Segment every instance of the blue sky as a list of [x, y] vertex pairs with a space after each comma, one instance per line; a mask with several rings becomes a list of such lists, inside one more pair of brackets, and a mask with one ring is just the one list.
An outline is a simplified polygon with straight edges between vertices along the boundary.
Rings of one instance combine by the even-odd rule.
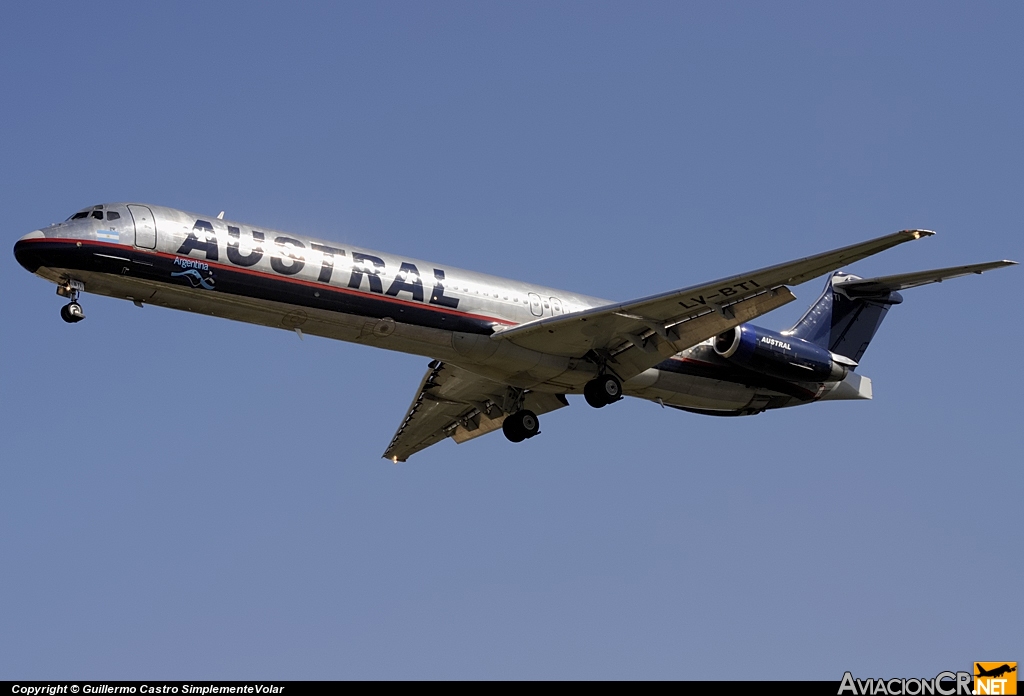
[[[0, 437], [0, 678], [719, 678], [716, 665], [747, 678], [927, 677], [980, 660], [1022, 660], [1022, 474], [1020, 269], [1009, 269], [906, 292], [859, 368], [875, 382], [874, 402], [821, 404], [742, 419], [710, 419], [630, 400], [596, 412], [581, 401], [544, 419], [542, 436], [515, 447], [496, 435], [459, 446], [447, 441], [397, 466], [379, 459], [427, 366], [421, 358], [91, 296], [84, 297], [87, 322], [65, 326], [52, 286], [24, 272], [9, 253], [0, 254]], [[849, 268], [864, 276], [1024, 256], [1021, 234], [1024, 145], [1024, 9], [1016, 3], [505, 3], [223, 3], [5, 3], [0, 48], [0, 185], [7, 244], [88, 204], [129, 199], [193, 210], [615, 299], [639, 297], [915, 226], [940, 232]], [[795, 289], [799, 300], [760, 321], [773, 329], [789, 327], [820, 289], [818, 280]]]

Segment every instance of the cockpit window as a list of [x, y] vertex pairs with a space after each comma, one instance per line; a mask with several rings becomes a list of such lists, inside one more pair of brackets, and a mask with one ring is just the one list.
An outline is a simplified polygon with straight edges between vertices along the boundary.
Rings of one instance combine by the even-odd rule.
[[111, 211], [107, 211], [107, 220], [116, 220], [120, 219], [120, 216], [118, 212]]
[[73, 220], [82, 219], [88, 217], [90, 211], [82, 211], [75, 214], [68, 219]]
[[97, 219], [102, 220], [103, 218], [103, 212], [98, 210], [97, 211], [93, 211], [92, 216]]

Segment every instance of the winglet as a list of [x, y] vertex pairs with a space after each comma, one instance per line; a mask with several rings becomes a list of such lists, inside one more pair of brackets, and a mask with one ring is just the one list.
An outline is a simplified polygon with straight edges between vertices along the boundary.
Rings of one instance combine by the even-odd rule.
[[919, 239], [923, 237], [933, 236], [937, 233], [935, 231], [922, 229], [912, 229], [908, 230], [902, 230], [901, 233], [909, 234], [913, 236], [914, 239]]

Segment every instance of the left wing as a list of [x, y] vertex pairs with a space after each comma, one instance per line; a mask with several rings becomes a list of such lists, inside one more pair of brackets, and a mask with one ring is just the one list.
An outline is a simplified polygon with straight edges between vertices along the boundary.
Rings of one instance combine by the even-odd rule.
[[[506, 385], [484, 378], [452, 365], [432, 360], [407, 413], [383, 456], [395, 462], [406, 461], [408, 457], [448, 437], [461, 443], [499, 429], [509, 409], [504, 401], [511, 396]], [[527, 392], [523, 406], [539, 415], [569, 405], [564, 395], [533, 392]]]

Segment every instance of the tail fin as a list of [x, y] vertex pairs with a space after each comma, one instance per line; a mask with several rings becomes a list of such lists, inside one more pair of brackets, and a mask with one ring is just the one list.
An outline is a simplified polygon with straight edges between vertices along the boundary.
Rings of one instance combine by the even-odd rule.
[[828, 279], [823, 293], [787, 334], [809, 341], [854, 361], [859, 362], [891, 306], [902, 302], [902, 297], [898, 292], [885, 290], [862, 297], [855, 294], [851, 297], [843, 288], [844, 283], [862, 281], [858, 276], [835, 272]]
[[804, 315], [786, 334], [806, 340], [826, 348], [834, 353], [859, 362], [891, 306], [902, 302], [901, 290], [970, 274], [978, 273], [1015, 264], [1011, 261], [993, 262], [867, 279], [839, 272], [833, 273], [828, 279], [823, 293]]

